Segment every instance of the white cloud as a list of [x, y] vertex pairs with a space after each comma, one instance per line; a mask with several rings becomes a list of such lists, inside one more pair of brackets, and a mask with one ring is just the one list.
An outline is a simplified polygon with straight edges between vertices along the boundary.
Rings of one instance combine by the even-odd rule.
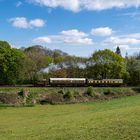
[[29, 28], [29, 25], [26, 18], [24, 17], [15, 17], [17, 18], [12, 18], [9, 20], [12, 24], [14, 27], [21, 28]]
[[30, 26], [37, 27], [43, 27], [45, 25], [45, 21], [41, 19], [35, 19], [33, 20], [32, 20], [29, 22]]
[[131, 33], [133, 34], [121, 35], [120, 37], [133, 38], [140, 39], [140, 33]]
[[92, 45], [93, 44], [92, 39], [88, 38], [75, 38], [71, 37], [67, 37], [64, 39], [64, 43], [76, 45]]
[[136, 45], [140, 44], [140, 39], [132, 38], [127, 38], [113, 37], [109, 37], [111, 38], [107, 38], [104, 42], [104, 43], [114, 45]]
[[71, 30], [65, 30], [56, 35], [54, 35], [43, 37], [39, 37], [33, 40], [34, 42], [41, 43], [63, 43], [73, 45], [91, 45], [93, 44], [93, 40], [90, 38], [88, 38], [88, 35], [86, 33], [79, 31], [75, 29]]
[[80, 37], [86, 37], [88, 35], [85, 33], [77, 30], [77, 29], [74, 29], [70, 30], [62, 31], [61, 34], [65, 36], [69, 36]]
[[139, 7], [140, 5], [140, 1], [138, 0], [79, 0], [85, 9], [90, 10], [104, 10], [114, 8], [122, 8], [135, 7]]
[[12, 26], [19, 28], [25, 28], [23, 29], [38, 27], [43, 27], [45, 25], [45, 21], [41, 19], [34, 19], [29, 21], [24, 17], [14, 17], [16, 18], [12, 18], [8, 20], [12, 23]]
[[75, 29], [71, 30], [69, 30], [63, 31], [61, 33], [61, 38], [63, 39], [64, 43], [71, 44], [76, 44], [79, 45], [77, 44], [82, 45], [89, 45], [93, 44], [93, 43], [92, 39], [91, 39], [87, 37], [88, 35], [86, 33], [79, 31]]
[[94, 28], [91, 30], [91, 34], [97, 36], [108, 36], [112, 35], [113, 31], [111, 28], [107, 27], [102, 27], [98, 28]]
[[79, 4], [79, 0], [27, 0], [30, 2], [41, 5], [42, 6], [46, 6], [51, 8], [62, 7], [62, 8], [76, 12], [79, 11], [80, 5]]
[[42, 36], [44, 37], [39, 37], [34, 39], [33, 42], [38, 43], [51, 43], [52, 42], [51, 38], [50, 38], [46, 36]]
[[128, 50], [140, 50], [140, 47], [131, 47], [127, 45], [121, 45], [119, 46], [121, 49]]
[[29, 0], [27, 1], [31, 2], [35, 4], [38, 4], [42, 6], [45, 6], [53, 8], [59, 7], [63, 7], [65, 9], [70, 10], [74, 12], [79, 12], [77, 11], [85, 9], [88, 10], [104, 10], [114, 8], [121, 8], [136, 7], [140, 7], [140, 0]]

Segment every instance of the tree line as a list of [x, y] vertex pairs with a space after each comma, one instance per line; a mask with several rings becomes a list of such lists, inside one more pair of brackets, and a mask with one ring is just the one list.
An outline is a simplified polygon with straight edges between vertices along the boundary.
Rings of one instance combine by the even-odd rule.
[[121, 52], [119, 47], [116, 48], [116, 53], [108, 49], [103, 50], [99, 50], [95, 52], [88, 58], [78, 57], [69, 55], [66, 53], [59, 50], [53, 50], [47, 49], [41, 46], [37, 45], [26, 48], [22, 48], [18, 49], [11, 47], [8, 42], [4, 41], [0, 41], [0, 85], [5, 85], [28, 84], [33, 84], [36, 80], [47, 79], [51, 77], [68, 77], [83, 78], [106, 79], [116, 79], [123, 78], [126, 84], [133, 85], [140, 85], [140, 53], [135, 54], [135, 55], [130, 57], [126, 56], [125, 58], [121, 56]]

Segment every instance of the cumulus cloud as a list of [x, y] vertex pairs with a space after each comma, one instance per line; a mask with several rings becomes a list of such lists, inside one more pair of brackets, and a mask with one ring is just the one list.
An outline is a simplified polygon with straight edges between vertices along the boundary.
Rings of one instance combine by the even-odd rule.
[[113, 31], [111, 28], [107, 27], [102, 27], [98, 28], [94, 28], [91, 30], [91, 34], [97, 36], [108, 36], [112, 35]]
[[27, 0], [30, 2], [41, 5], [42, 6], [46, 6], [51, 8], [62, 7], [62, 8], [76, 12], [79, 11], [80, 5], [79, 4], [79, 0]]
[[51, 43], [52, 42], [51, 38], [50, 38], [46, 36], [42, 36], [44, 37], [39, 37], [34, 39], [33, 42], [38, 43]]
[[65, 9], [70, 10], [74, 12], [77, 12], [84, 9], [89, 10], [104, 10], [114, 8], [121, 8], [136, 7], [140, 7], [140, 1], [138, 0], [29, 0], [27, 1], [31, 2], [35, 4], [38, 4], [42, 6], [45, 6], [53, 8], [59, 7], [63, 7]]
[[35, 20], [31, 20], [29, 23], [31, 27], [43, 27], [45, 25], [45, 21], [41, 19], [33, 19]]
[[90, 37], [89, 39], [87, 34], [76, 29], [71, 29], [73, 30], [65, 30], [56, 35], [53, 35], [44, 37], [40, 37], [36, 38], [33, 40], [34, 42], [43, 43], [63, 43], [73, 45], [92, 45], [93, 43], [93, 41]]
[[111, 38], [107, 38], [104, 42], [108, 44], [115, 45], [136, 45], [140, 44], [140, 39], [132, 38], [127, 38], [113, 37], [109, 37]]
[[23, 17], [17, 17], [9, 19], [9, 22], [13, 24], [11, 25], [18, 28], [25, 28], [23, 29], [38, 27], [43, 27], [45, 25], [45, 21], [41, 19], [39, 19], [27, 20], [27, 18]]
[[65, 30], [61, 32], [62, 35], [67, 36], [72, 36], [79, 37], [83, 37], [87, 36], [87, 34], [83, 32], [76, 30], [78, 29], [73, 29], [71, 30], [66, 30], [65, 32]]
[[64, 43], [71, 44], [76, 44], [79, 45], [77, 44], [82, 45], [89, 45], [93, 44], [93, 43], [92, 39], [91, 39], [87, 37], [88, 35], [86, 33], [79, 31], [75, 29], [71, 30], [69, 30], [63, 31], [61, 33], [61, 38], [63, 39]]

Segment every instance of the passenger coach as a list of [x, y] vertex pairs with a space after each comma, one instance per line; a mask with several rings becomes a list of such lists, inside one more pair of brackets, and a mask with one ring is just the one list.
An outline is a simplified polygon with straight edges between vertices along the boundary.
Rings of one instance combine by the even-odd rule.
[[86, 84], [86, 79], [84, 78], [50, 78], [49, 82], [51, 86], [85, 86]]

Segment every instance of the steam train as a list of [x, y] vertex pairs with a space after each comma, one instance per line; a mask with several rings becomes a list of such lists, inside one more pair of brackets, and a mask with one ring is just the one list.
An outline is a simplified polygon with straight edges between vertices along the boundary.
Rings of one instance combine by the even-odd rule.
[[34, 86], [41, 87], [50, 87], [65, 86], [71, 86], [75, 87], [86, 86], [119, 86], [123, 85], [123, 79], [104, 79], [98, 80], [94, 79], [80, 78], [49, 78], [48, 80], [46, 79], [40, 80], [35, 82], [34, 85]]

